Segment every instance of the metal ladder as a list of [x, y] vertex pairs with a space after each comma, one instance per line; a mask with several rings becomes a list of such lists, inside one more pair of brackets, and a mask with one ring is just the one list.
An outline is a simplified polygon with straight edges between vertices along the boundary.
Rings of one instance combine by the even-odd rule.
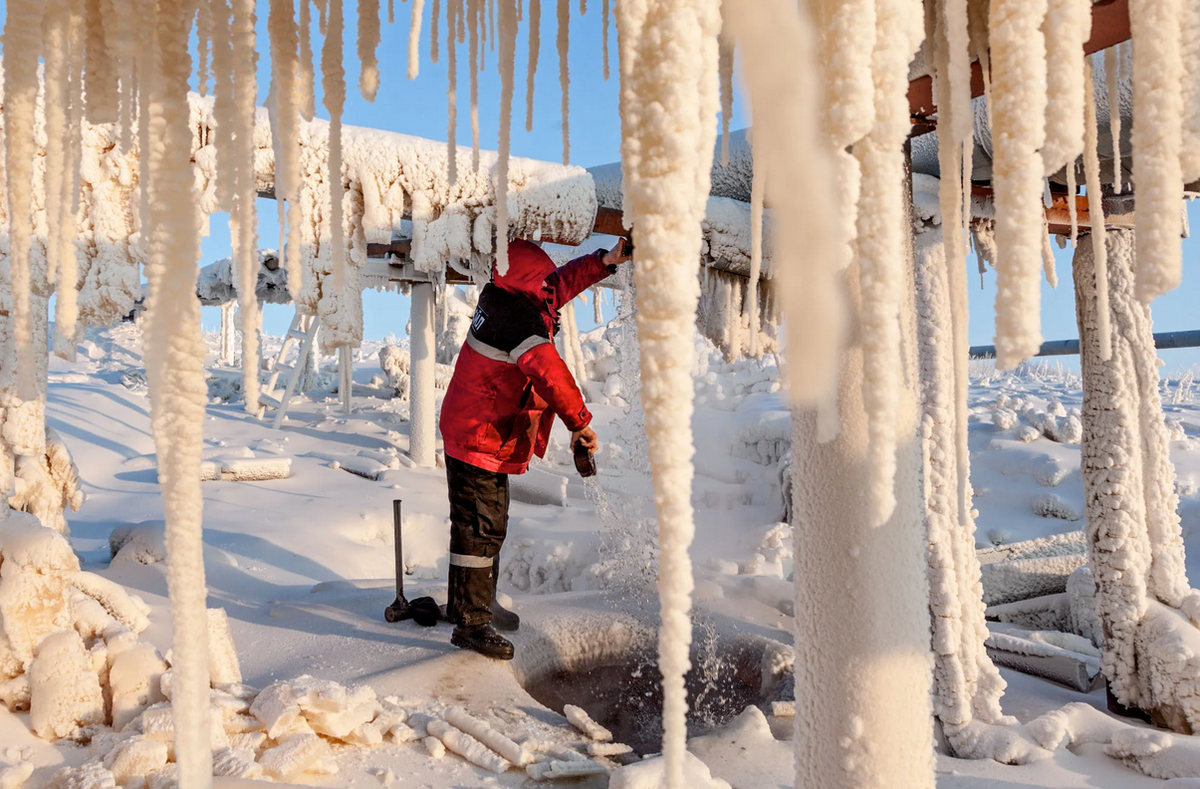
[[[267, 408], [276, 409], [272, 427], [277, 429], [281, 426], [289, 403], [294, 394], [300, 375], [300, 367], [309, 354], [320, 330], [320, 316], [303, 316], [297, 311], [293, 318], [288, 331], [271, 366], [270, 374], [259, 397], [259, 419], [263, 418]], [[300, 340], [301, 344], [296, 364], [292, 365], [283, 362], [295, 339]], [[276, 388], [281, 373], [286, 373], [285, 385], [281, 391]]]

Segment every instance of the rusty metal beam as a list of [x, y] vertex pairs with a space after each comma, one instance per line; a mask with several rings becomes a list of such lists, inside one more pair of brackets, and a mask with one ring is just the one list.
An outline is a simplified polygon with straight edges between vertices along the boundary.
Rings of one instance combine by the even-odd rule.
[[[1089, 54], [1109, 48], [1130, 38], [1130, 26], [1128, 0], [1102, 0], [1092, 6], [1092, 25], [1090, 37], [1084, 46], [1084, 53]], [[910, 112], [913, 117], [921, 119], [926, 125], [934, 122], [927, 117], [936, 112], [936, 103], [933, 93], [932, 77], [925, 75], [910, 82], [909, 91]], [[979, 61], [974, 61], [971, 67], [971, 82], [972, 98], [983, 95], [983, 76]]]

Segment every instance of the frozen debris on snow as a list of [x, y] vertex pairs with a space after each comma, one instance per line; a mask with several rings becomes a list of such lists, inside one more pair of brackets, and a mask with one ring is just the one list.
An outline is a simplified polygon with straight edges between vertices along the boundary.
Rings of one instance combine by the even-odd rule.
[[778, 717], [794, 718], [796, 713], [795, 701], [776, 701], [771, 703], [771, 716]]
[[84, 594], [91, 597], [101, 604], [110, 615], [134, 633], [141, 633], [149, 626], [148, 609], [144, 601], [128, 592], [117, 583], [91, 572], [81, 571], [70, 575], [68, 579], [70, 584]]
[[297, 697], [292, 687], [282, 682], [276, 682], [264, 689], [255, 699], [249, 710], [266, 728], [266, 733], [270, 739], [276, 740], [301, 713]]
[[1012, 719], [997, 723], [991, 723], [976, 719], [962, 726], [946, 726], [946, 735], [955, 754], [960, 758], [989, 758], [1003, 764], [1016, 765], [1028, 764], [1050, 758], [1052, 753], [1042, 747]]
[[242, 676], [237, 653], [231, 634], [227, 615], [224, 609], [208, 609], [209, 655], [209, 668], [212, 685], [241, 684]]
[[437, 737], [431, 736], [427, 736], [423, 738], [423, 743], [430, 756], [435, 759], [440, 759], [444, 757], [446, 752], [445, 745]]
[[1115, 733], [1129, 726], [1084, 702], [1073, 702], [1058, 710], [1053, 710], [1027, 723], [1024, 727], [1044, 749], [1051, 750], [1088, 743], [1109, 743]]
[[631, 746], [619, 743], [604, 743], [592, 742], [587, 744], [588, 755], [597, 756], [612, 757], [632, 753], [633, 749]]
[[255, 751], [231, 747], [214, 754], [213, 767], [213, 775], [220, 777], [242, 778], [252, 780], [260, 778], [264, 772], [264, 768], [255, 762]]
[[290, 474], [291, 458], [281, 457], [263, 457], [259, 458], [233, 458], [221, 460], [207, 460], [202, 462], [200, 468], [202, 481], [264, 481], [288, 478]]
[[29, 670], [31, 694], [30, 705], [30, 727], [38, 736], [51, 741], [72, 736], [80, 726], [103, 723], [105, 719], [104, 698], [97, 674], [77, 632], [69, 630], [56, 633], [41, 641]]
[[504, 773], [512, 766], [510, 762], [491, 750], [480, 741], [442, 720], [433, 719], [427, 725], [428, 733], [439, 740], [449, 749], [475, 765], [498, 774]]
[[611, 731], [597, 723], [580, 707], [568, 704], [563, 707], [563, 714], [575, 728], [593, 740], [599, 742], [611, 742], [613, 738]]
[[136, 718], [149, 706], [164, 700], [161, 690], [161, 676], [167, 669], [167, 665], [152, 644], [140, 643], [112, 658], [109, 672], [109, 682], [111, 686], [113, 727], [119, 731]]
[[1073, 522], [1081, 520], [1083, 516], [1079, 509], [1068, 502], [1062, 497], [1056, 494], [1047, 493], [1041, 495], [1034, 499], [1032, 506], [1034, 514], [1044, 518], [1050, 518]]
[[524, 767], [533, 760], [533, 755], [515, 742], [488, 724], [474, 717], [461, 707], [453, 706], [445, 710], [444, 717], [446, 722], [478, 740], [517, 767]]
[[48, 789], [116, 789], [117, 785], [113, 774], [97, 760], [93, 760], [76, 767], [65, 767], [54, 773], [48, 784]]
[[166, 765], [168, 761], [168, 745], [161, 741], [145, 737], [134, 737], [108, 754], [104, 759], [104, 765], [113, 775], [117, 783], [123, 786]]
[[1013, 559], [981, 564], [980, 570], [983, 589], [983, 599], [986, 605], [995, 605], [1029, 599], [1045, 595], [1065, 592], [1069, 575], [1088, 562], [1087, 555], [1075, 553], [1061, 555]]
[[528, 776], [536, 781], [566, 779], [609, 774], [608, 768], [592, 760], [550, 760], [527, 765], [525, 769]]
[[287, 782], [312, 768], [320, 761], [333, 755], [327, 743], [315, 734], [301, 734], [287, 739], [278, 745], [263, 752], [258, 762], [266, 773], [277, 780]]

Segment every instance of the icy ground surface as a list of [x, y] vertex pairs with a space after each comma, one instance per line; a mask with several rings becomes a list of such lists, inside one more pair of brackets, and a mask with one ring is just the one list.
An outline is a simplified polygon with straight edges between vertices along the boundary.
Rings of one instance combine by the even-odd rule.
[[[281, 432], [244, 414], [240, 402], [222, 403], [238, 373], [216, 373], [205, 431], [210, 457], [291, 458], [290, 477], [262, 482], [206, 481], [204, 523], [210, 606], [227, 610], [246, 683], [257, 687], [306, 674], [347, 684], [363, 683], [417, 710], [462, 705], [510, 734], [582, 747], [586, 739], [526, 692], [521, 681], [584, 663], [614, 665], [639, 649], [654, 617], [649, 481], [638, 452], [637, 429], [624, 415], [612, 346], [596, 333], [583, 338], [593, 382], [587, 385], [603, 446], [598, 459], [602, 491], [585, 489], [570, 464], [560, 424], [549, 455], [514, 496], [501, 585], [523, 618], [514, 665], [499, 664], [449, 647], [449, 626], [386, 625], [380, 615], [393, 596], [392, 499], [403, 498], [408, 599], [428, 594], [444, 602], [448, 525], [444, 471], [407, 467], [408, 409], [380, 372], [376, 344], [366, 343], [355, 366], [354, 414], [342, 415], [331, 368], [321, 372], [326, 394], [296, 399]], [[783, 519], [779, 461], [787, 450], [787, 418], [773, 365], [726, 364], [714, 353], [698, 359], [696, 457], [698, 649], [692, 655], [719, 684], [745, 668], [719, 653], [727, 643], [752, 643], [754, 656], [778, 670], [791, 642], [791, 534]], [[49, 419], [75, 455], [89, 500], [71, 520], [72, 542], [85, 568], [126, 586], [152, 606], [150, 629], [141, 635], [165, 653], [171, 647], [164, 564], [110, 559], [109, 536], [117, 527], [162, 519], [138, 330], [124, 326], [88, 335], [76, 364], [52, 360]], [[982, 363], [973, 371], [971, 440], [980, 547], [1079, 529], [1083, 504], [1075, 414], [1080, 404], [1079, 379], [1048, 366], [999, 376]], [[405, 787], [522, 786], [530, 779], [521, 770], [489, 774], [452, 755], [434, 760], [420, 741], [369, 748], [335, 746], [338, 775], [303, 777], [304, 784], [377, 787], [398, 776]], [[939, 786], [957, 789], [1036, 787], [1127, 789], [1165, 785], [1128, 770], [1091, 745], [1056, 751], [1052, 760], [1016, 767], [939, 757]], [[789, 720], [770, 718], [770, 703], [693, 742], [692, 749], [716, 775], [743, 789], [791, 785]], [[1191, 581], [1200, 585], [1200, 387], [1182, 373], [1162, 387], [1173, 439]], [[27, 786], [42, 786], [55, 769], [91, 758], [90, 748], [46, 744], [29, 733], [28, 714], [12, 715], [0, 708], [0, 763], [30, 757], [37, 769]], [[1103, 692], [1085, 695], [1006, 670], [1005, 711], [1024, 721], [1075, 700], [1104, 708]], [[278, 341], [267, 338], [266, 356]]]

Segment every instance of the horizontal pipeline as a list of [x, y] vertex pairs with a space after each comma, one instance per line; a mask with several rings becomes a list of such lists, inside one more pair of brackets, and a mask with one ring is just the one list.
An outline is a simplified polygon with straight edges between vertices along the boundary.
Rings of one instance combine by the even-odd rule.
[[[1200, 347], [1200, 330], [1159, 333], [1152, 335], [1156, 349], [1179, 349]], [[1040, 347], [1036, 357], [1078, 355], [1080, 350], [1080, 343], [1077, 339], [1044, 342]], [[974, 346], [969, 349], [969, 356], [974, 359], [992, 359], [996, 356], [994, 344], [984, 346]]]

